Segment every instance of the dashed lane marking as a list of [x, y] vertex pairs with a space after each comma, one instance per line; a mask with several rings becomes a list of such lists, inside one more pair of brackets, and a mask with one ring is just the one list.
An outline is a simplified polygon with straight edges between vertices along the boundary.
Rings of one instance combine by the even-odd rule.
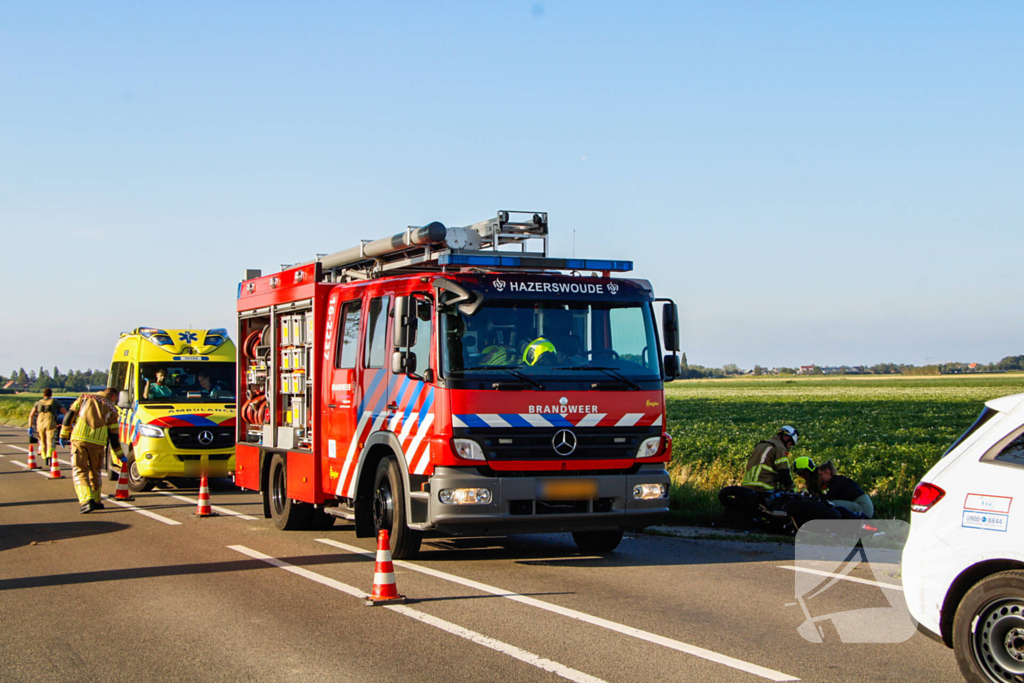
[[817, 575], [867, 585], [903, 592], [902, 585], [875, 581], [831, 573], [825, 571], [802, 567], [786, 565], [782, 565], [778, 568], [799, 572]]
[[[581, 612], [444, 572], [401, 560], [393, 560], [394, 565], [441, 579], [453, 582], [477, 590], [561, 615], [697, 657], [774, 681], [799, 681], [800, 679], [789, 675], [689, 644]], [[356, 554], [374, 558], [376, 553], [329, 539], [314, 539], [320, 542]]]
[[[247, 520], [257, 520], [258, 518], [250, 515], [244, 514], [234, 510], [215, 505], [211, 506], [212, 510], [222, 514], [236, 517]], [[165, 491], [156, 491], [156, 493], [190, 503], [194, 505], [198, 505], [198, 499], [195, 499]]]
[[181, 522], [168, 518], [122, 501], [120, 501], [103, 493], [102, 498], [114, 504], [125, 508], [168, 525], [181, 525]]
[[[501, 653], [525, 663], [577, 683], [605, 683], [603, 680], [559, 663], [539, 656], [507, 643], [492, 638], [404, 605], [384, 605], [385, 608]], [[240, 545], [233, 545], [227, 547], [255, 559], [262, 561], [323, 585], [360, 599], [368, 598], [366, 593], [354, 587]]]
[[[50, 478], [50, 472], [48, 469], [38, 468], [29, 470], [34, 473]], [[11, 460], [11, 463], [19, 466], [25, 469], [28, 469], [28, 465], [19, 461]]]

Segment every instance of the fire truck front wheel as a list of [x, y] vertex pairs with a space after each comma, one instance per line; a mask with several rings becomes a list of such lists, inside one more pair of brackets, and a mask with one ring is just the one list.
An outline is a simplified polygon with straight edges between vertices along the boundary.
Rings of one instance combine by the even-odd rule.
[[620, 543], [623, 536], [623, 530], [604, 530], [602, 531], [589, 531], [573, 532], [572, 536], [575, 543], [580, 550], [587, 553], [598, 554], [610, 553], [615, 550]]
[[376, 533], [383, 529], [388, 531], [393, 559], [408, 559], [414, 557], [420, 548], [423, 533], [406, 527], [406, 503], [402, 478], [397, 461], [389, 456], [380, 461], [376, 470], [374, 482], [373, 516]]
[[269, 473], [269, 487], [271, 516], [275, 526], [281, 530], [299, 530], [308, 528], [314, 511], [312, 505], [292, 500], [287, 494], [286, 462], [284, 456], [279, 453], [275, 453], [272, 458]]

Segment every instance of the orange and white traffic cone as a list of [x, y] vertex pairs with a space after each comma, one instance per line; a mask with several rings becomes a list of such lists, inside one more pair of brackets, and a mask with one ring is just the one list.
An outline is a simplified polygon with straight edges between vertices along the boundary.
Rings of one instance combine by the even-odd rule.
[[389, 540], [388, 530], [381, 530], [378, 535], [378, 545], [375, 566], [374, 582], [372, 592], [365, 602], [366, 605], [376, 605], [388, 603], [406, 603], [406, 597], [398, 593], [395, 580]]
[[36, 461], [34, 450], [31, 444], [28, 452], [27, 465], [28, 469], [32, 470], [39, 469], [39, 467]]
[[56, 451], [53, 451], [50, 460], [51, 465], [50, 468], [50, 479], [63, 479], [64, 477], [61, 473], [57, 456]]
[[122, 461], [115, 496], [115, 500], [131, 501], [135, 500], [133, 496], [131, 496], [128, 487], [128, 463]]
[[201, 480], [197, 508], [195, 516], [199, 517], [216, 516], [212, 510], [210, 502], [209, 485], [207, 475], [203, 474]]

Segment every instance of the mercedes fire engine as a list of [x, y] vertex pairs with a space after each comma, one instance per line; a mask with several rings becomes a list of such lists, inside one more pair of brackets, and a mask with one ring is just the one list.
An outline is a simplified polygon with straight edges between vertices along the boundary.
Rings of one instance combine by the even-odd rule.
[[[239, 397], [244, 397], [237, 421], [236, 484], [262, 493], [264, 514], [280, 529], [328, 528], [338, 516], [351, 521], [362, 538], [387, 528], [396, 559], [414, 556], [426, 531], [455, 536], [570, 531], [581, 550], [598, 553], [614, 550], [625, 531], [643, 528], [663, 518], [668, 510], [671, 440], [667, 430], [663, 382], [679, 376], [678, 311], [672, 300], [656, 299], [649, 281], [611, 276], [633, 270], [630, 261], [549, 257], [547, 213], [499, 211], [498, 217], [458, 229], [436, 222], [267, 274], [248, 270], [237, 293]], [[655, 322], [655, 307], [661, 307], [661, 340]]]

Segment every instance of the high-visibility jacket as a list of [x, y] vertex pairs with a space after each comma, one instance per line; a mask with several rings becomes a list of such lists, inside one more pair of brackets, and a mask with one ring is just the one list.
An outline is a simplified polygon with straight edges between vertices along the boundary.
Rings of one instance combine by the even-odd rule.
[[72, 441], [79, 441], [101, 445], [106, 445], [112, 434], [116, 444], [118, 433], [118, 412], [116, 407], [104, 397], [90, 394], [83, 394], [77, 398], [70, 408], [63, 422], [61, 432], [61, 439], [70, 437]]
[[[783, 488], [792, 489], [792, 480], [789, 474], [790, 466], [789, 455], [783, 443], [778, 438], [774, 437], [764, 441], [759, 442], [754, 448], [748, 460], [747, 467], [741, 486], [764, 490], [774, 490], [781, 484]], [[784, 481], [780, 481], [780, 474], [784, 469], [787, 473], [781, 477]], [[789, 480], [789, 486], [785, 485], [785, 480]]]

